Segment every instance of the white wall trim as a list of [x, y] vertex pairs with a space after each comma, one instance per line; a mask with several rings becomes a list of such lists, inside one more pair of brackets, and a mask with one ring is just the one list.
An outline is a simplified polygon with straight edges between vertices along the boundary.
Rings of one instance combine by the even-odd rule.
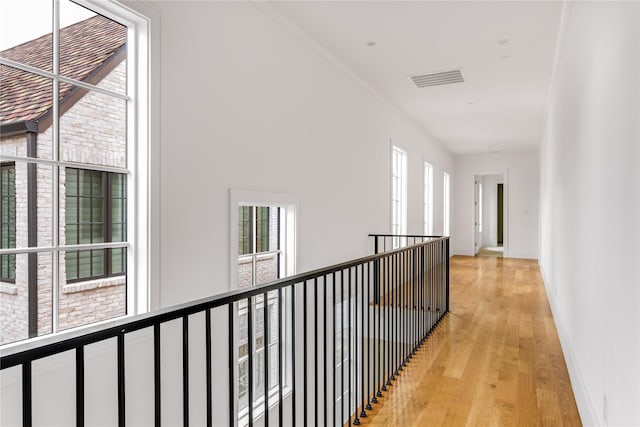
[[543, 265], [539, 266], [548, 301], [551, 309], [555, 326], [558, 333], [562, 350], [567, 367], [574, 395], [581, 420], [584, 426], [599, 426], [606, 425], [603, 419], [600, 419], [593, 403], [589, 397], [583, 376], [574, 354], [572, 340], [566, 329], [560, 312], [556, 307], [554, 302], [552, 285], [547, 279]]
[[[137, 15], [136, 25], [142, 27], [143, 31], [138, 32], [138, 38], [134, 41], [139, 55], [145, 57], [138, 65], [137, 73], [143, 77], [138, 84], [138, 102], [144, 104], [149, 118], [139, 120], [137, 131], [145, 137], [139, 139], [139, 144], [145, 144], [147, 154], [144, 159], [138, 158], [140, 173], [148, 176], [145, 187], [138, 190], [144, 192], [146, 207], [146, 224], [139, 224], [144, 241], [139, 243], [141, 251], [146, 252], [145, 274], [137, 279], [146, 282], [146, 292], [141, 294], [136, 302], [136, 313], [155, 310], [162, 308], [161, 283], [161, 217], [160, 200], [161, 196], [160, 151], [161, 144], [160, 113], [160, 13], [153, 7], [147, 3], [124, 0], [110, 0], [110, 2]], [[143, 70], [140, 65], [147, 65]], [[136, 262], [141, 262], [139, 256]]]

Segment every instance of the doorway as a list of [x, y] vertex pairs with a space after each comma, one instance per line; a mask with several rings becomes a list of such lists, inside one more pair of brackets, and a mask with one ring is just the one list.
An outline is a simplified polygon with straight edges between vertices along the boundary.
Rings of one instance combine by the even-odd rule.
[[492, 173], [477, 173], [474, 177], [474, 255], [481, 256], [504, 257], [507, 250], [507, 220], [506, 181], [507, 176], [506, 172], [494, 172]]

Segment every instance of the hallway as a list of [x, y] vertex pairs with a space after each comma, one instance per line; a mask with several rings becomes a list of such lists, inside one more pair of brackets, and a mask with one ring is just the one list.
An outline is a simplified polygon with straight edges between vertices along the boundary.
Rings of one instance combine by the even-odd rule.
[[451, 259], [451, 311], [405, 368], [406, 374], [400, 375], [367, 418], [361, 419], [362, 425], [381, 426], [489, 426], [576, 426], [581, 424], [559, 340], [536, 261], [532, 260], [456, 256]]

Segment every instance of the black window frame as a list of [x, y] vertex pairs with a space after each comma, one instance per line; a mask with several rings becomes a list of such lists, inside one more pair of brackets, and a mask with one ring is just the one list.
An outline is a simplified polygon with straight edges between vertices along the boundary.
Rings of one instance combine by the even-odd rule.
[[[127, 219], [126, 214], [127, 196], [126, 175], [120, 173], [101, 171], [85, 168], [76, 168], [66, 167], [65, 172], [65, 245], [119, 242], [127, 242]], [[126, 248], [106, 248], [65, 252], [65, 269], [66, 283], [75, 283], [121, 276], [126, 276]], [[80, 171], [91, 173], [90, 191], [89, 195], [82, 195], [80, 189]], [[90, 276], [80, 277], [80, 254], [89, 252]], [[90, 218], [89, 222], [81, 222], [80, 210], [82, 206], [80, 200], [89, 198], [89, 212]], [[69, 198], [75, 198], [76, 222], [68, 222], [67, 212]], [[94, 210], [93, 199], [102, 201], [101, 217], [103, 221], [93, 221]], [[69, 171], [78, 171], [75, 176], [76, 194], [69, 194]], [[70, 269], [68, 255], [76, 255], [75, 277], [69, 278]], [[90, 238], [90, 242], [81, 242], [80, 229], [83, 225], [88, 227]], [[114, 200], [119, 200], [120, 215], [121, 221], [113, 222]], [[101, 273], [94, 274], [94, 257], [98, 256], [102, 253]], [[120, 251], [120, 269], [114, 273], [113, 256], [116, 251]], [[120, 176], [120, 196], [114, 196], [113, 186], [115, 176]], [[94, 195], [94, 184], [93, 177], [100, 176], [100, 195]], [[71, 227], [76, 227], [76, 238], [73, 243], [68, 240], [67, 230]], [[120, 238], [113, 239], [114, 224], [120, 225], [121, 234]], [[97, 236], [94, 242], [94, 230], [100, 230], [102, 237]], [[102, 227], [94, 228], [96, 224]]]
[[[15, 162], [2, 162], [0, 165], [0, 248], [5, 249], [16, 248], [16, 240], [17, 206], [15, 181], [16, 179], [16, 171]], [[2, 254], [0, 257], [0, 281], [8, 283], [16, 283], [16, 254]], [[8, 195], [4, 193], [4, 170], [13, 170], [13, 186], [6, 184], [9, 190]], [[8, 204], [8, 209], [11, 209], [11, 199], [13, 199], [13, 221], [11, 221], [11, 215], [7, 212], [7, 222], [3, 221], [4, 211]], [[5, 227], [8, 234], [6, 245], [3, 243], [5, 240]], [[5, 276], [5, 263], [6, 261], [7, 271]]]

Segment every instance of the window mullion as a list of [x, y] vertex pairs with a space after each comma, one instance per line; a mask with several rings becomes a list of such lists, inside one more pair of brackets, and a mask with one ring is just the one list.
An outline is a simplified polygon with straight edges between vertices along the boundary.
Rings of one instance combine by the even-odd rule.
[[[59, 0], [53, 0], [52, 4], [53, 8], [52, 43], [53, 53], [53, 70], [54, 76], [53, 81], [52, 104], [52, 160], [55, 162], [59, 161], [59, 97], [60, 81], [58, 77], [60, 71], [59, 52], [59, 41], [60, 7]], [[60, 252], [55, 249], [52, 253], [53, 264], [52, 269], [52, 333], [58, 332], [59, 302], [59, 282]], [[52, 212], [54, 232], [52, 238], [54, 247], [59, 247], [59, 242], [60, 223], [59, 216], [59, 189], [60, 181], [59, 172], [59, 167], [54, 166], [53, 176], [52, 203]]]

